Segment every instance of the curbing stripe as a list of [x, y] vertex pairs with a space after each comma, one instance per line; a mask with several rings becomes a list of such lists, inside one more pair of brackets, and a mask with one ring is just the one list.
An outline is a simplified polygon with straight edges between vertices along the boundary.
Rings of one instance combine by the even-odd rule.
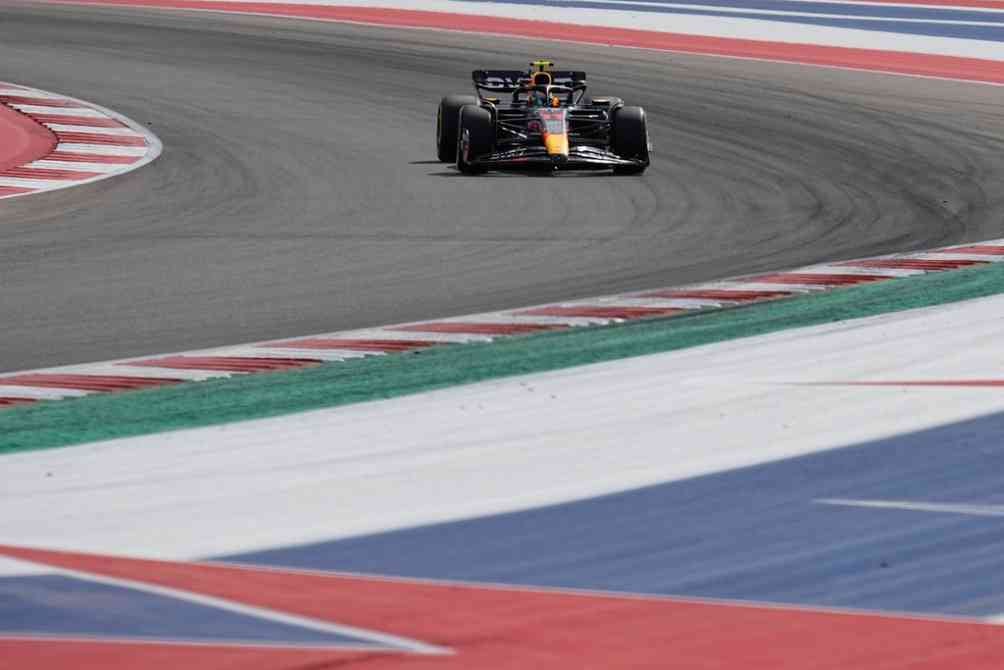
[[84, 172], [94, 174], [115, 172], [119, 169], [117, 165], [113, 163], [99, 163], [79, 161], [74, 161], [52, 160], [45, 159], [35, 161], [26, 165], [22, 169], [40, 169]]
[[106, 118], [106, 115], [97, 110], [86, 107], [77, 107], [61, 109], [42, 105], [31, 105], [12, 103], [6, 102], [7, 105], [34, 117], [35, 114], [43, 114], [49, 116], [57, 115], [81, 117], [100, 118]]
[[148, 155], [146, 148], [142, 147], [128, 147], [124, 146], [120, 147], [92, 144], [72, 142], [62, 142], [57, 145], [55, 154], [64, 152], [87, 155], [115, 157], [124, 159], [132, 158], [134, 162]]
[[403, 355], [467, 343], [488, 342], [501, 338], [585, 328], [653, 318], [665, 318], [794, 297], [903, 278], [985, 266], [1004, 261], [1004, 238], [977, 244], [960, 245], [927, 251], [821, 264], [787, 271], [694, 285], [637, 292], [453, 318], [291, 338], [198, 351], [0, 375], [0, 397], [18, 400], [49, 400], [73, 397], [86, 393], [105, 393], [266, 372], [293, 370], [374, 356]]
[[520, 312], [519, 315], [534, 316], [558, 316], [591, 317], [614, 320], [630, 320], [640, 318], [675, 315], [685, 311], [677, 308], [663, 308], [628, 306], [613, 306], [605, 305], [601, 306], [579, 305], [561, 305], [536, 308]]
[[[424, 340], [401, 341], [395, 340], [329, 338], [307, 338], [305, 339], [273, 343], [267, 346], [274, 348], [337, 350], [389, 353], [410, 351], [428, 348], [440, 344], [434, 341]], [[267, 345], [257, 345], [263, 347]]]
[[132, 366], [145, 366], [183, 370], [201, 370], [231, 372], [266, 372], [284, 370], [319, 364], [321, 360], [292, 358], [286, 359], [260, 357], [262, 358], [216, 356], [196, 356], [176, 355], [131, 363]]
[[868, 268], [894, 268], [915, 269], [928, 271], [951, 270], [983, 264], [983, 261], [972, 261], [963, 259], [947, 260], [935, 260], [916, 257], [911, 258], [881, 259], [872, 259], [847, 262], [847, 265]]
[[[707, 289], [696, 288], [687, 290], [679, 290], [659, 291], [643, 294], [647, 297], [685, 298], [698, 300], [705, 299], [711, 301], [738, 302], [745, 302], [762, 301], [786, 297], [790, 297], [794, 293], [789, 291], [766, 291], [718, 288], [714, 289]], [[711, 302], [716, 305], [720, 303]]]
[[[46, 160], [50, 160], [54, 162], [73, 163], [79, 162], [81, 163], [115, 165], [128, 165], [137, 162], [141, 158], [138, 156], [126, 155], [104, 155], [96, 153], [79, 153], [67, 151], [57, 147], [57, 150], [48, 155]], [[58, 145], [64, 147], [67, 145]]]
[[146, 143], [145, 138], [139, 135], [131, 136], [127, 136], [107, 135], [94, 132], [62, 131], [57, 133], [57, 137], [61, 140], [68, 142], [103, 145], [145, 147]]
[[251, 347], [235, 347], [218, 352], [218, 355], [239, 358], [257, 358], [264, 357], [276, 359], [309, 360], [317, 363], [324, 362], [338, 362], [380, 354], [341, 349], [320, 350], [316, 349], [300, 349], [293, 347], [272, 347], [268, 345], [256, 345]]
[[826, 287], [840, 285], [851, 285], [888, 279], [888, 276], [875, 274], [851, 273], [790, 273], [786, 274], [778, 274], [765, 276], [758, 278], [761, 282], [784, 284], [818, 285]]
[[140, 125], [116, 113], [96, 105], [51, 92], [0, 82], [0, 103], [25, 115], [55, 135], [57, 144], [51, 152], [35, 160], [0, 172], [0, 199], [20, 196], [87, 183], [121, 174], [143, 166], [156, 158], [162, 149], [159, 139]]
[[3, 385], [16, 386], [23, 386], [31, 388], [65, 388], [78, 390], [104, 392], [126, 390], [135, 390], [176, 383], [182, 380], [166, 378], [146, 377], [131, 377], [81, 374], [29, 373], [2, 378]]
[[81, 126], [89, 129], [96, 128], [122, 128], [126, 127], [122, 123], [115, 119], [93, 117], [46, 114], [34, 114], [33, 117], [36, 121], [47, 125], [52, 124], [71, 124], [74, 126]]
[[143, 138], [143, 135], [127, 127], [119, 127], [84, 125], [65, 123], [42, 122], [51, 130], [58, 133], [73, 133], [78, 132], [102, 135], [137, 137]]
[[917, 270], [894, 268], [859, 268], [847, 266], [833, 265], [820, 265], [801, 269], [800, 272], [806, 274], [825, 274], [848, 275], [856, 274], [871, 275], [876, 275], [887, 278], [911, 276], [918, 274], [923, 274], [923, 270]]
[[505, 336], [526, 334], [567, 328], [567, 326], [556, 324], [530, 323], [508, 323], [470, 322], [457, 321], [453, 322], [431, 322], [392, 327], [391, 331], [405, 331], [425, 333], [452, 333], [495, 336]]
[[13, 96], [0, 96], [0, 102], [13, 106], [30, 106], [40, 108], [73, 108], [77, 106], [76, 102], [70, 100], [54, 94], [42, 96], [15, 95]]
[[996, 246], [988, 244], [980, 244], [978, 245], [970, 245], [940, 250], [938, 253], [953, 254], [976, 254], [990, 256], [1004, 255], [1004, 246]]
[[88, 179], [100, 173], [69, 169], [53, 169], [37, 167], [31, 167], [31, 165], [9, 169], [0, 171], [0, 176], [39, 180], [78, 180]]
[[[78, 183], [72, 180], [42, 179], [35, 179], [0, 176], [0, 187], [10, 187], [17, 189], [18, 193], [13, 193], [16, 195], [36, 192], [59, 186], [71, 186]], [[5, 197], [12, 197], [9, 194]]]
[[80, 397], [91, 394], [93, 391], [87, 391], [65, 388], [34, 387], [30, 388], [11, 385], [0, 385], [0, 396], [7, 397], [16, 397], [24, 399], [41, 400], [54, 400], [63, 398]]
[[0, 184], [0, 198], [10, 196], [29, 193], [34, 191], [36, 189], [12, 185], [4, 185]]
[[86, 365], [72, 369], [66, 369], [65, 372], [92, 375], [145, 378], [151, 377], [176, 379], [180, 381], [203, 381], [223, 377], [230, 377], [232, 373], [202, 370], [186, 370], [162, 368], [151, 366], [131, 366], [115, 363], [110, 363], [101, 365]]

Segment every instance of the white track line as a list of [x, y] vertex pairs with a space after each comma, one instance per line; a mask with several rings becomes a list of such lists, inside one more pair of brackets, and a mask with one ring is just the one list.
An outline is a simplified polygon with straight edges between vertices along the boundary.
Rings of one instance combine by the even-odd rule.
[[998, 505], [957, 504], [891, 500], [828, 499], [817, 499], [812, 502], [827, 505], [923, 512], [959, 514], [966, 515], [1000, 517], [1004, 516], [1004, 506]]
[[147, 149], [143, 147], [115, 146], [100, 145], [81, 143], [70, 143], [62, 142], [57, 145], [55, 151], [60, 152], [90, 154], [94, 155], [109, 156], [143, 157], [147, 154]]
[[106, 163], [95, 163], [49, 160], [42, 159], [22, 166], [29, 168], [48, 169], [67, 170], [87, 172], [97, 172], [108, 173], [119, 172], [127, 165], [122, 164]]
[[122, 136], [142, 138], [144, 135], [128, 128], [102, 127], [60, 124], [45, 122], [44, 125], [55, 132], [69, 132], [86, 133], [98, 135], [118, 136]]

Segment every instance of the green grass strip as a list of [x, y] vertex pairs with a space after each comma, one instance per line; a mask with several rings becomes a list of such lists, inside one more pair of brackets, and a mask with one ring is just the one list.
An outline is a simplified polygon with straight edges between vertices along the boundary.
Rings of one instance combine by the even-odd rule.
[[299, 371], [256, 375], [186, 384], [154, 390], [68, 399], [0, 411], [0, 454], [73, 445], [93, 441], [274, 416], [398, 396], [525, 373], [533, 373], [674, 350], [801, 327], [982, 297], [1004, 292], [1004, 263], [977, 268], [901, 279], [738, 308], [697, 313], [677, 317], [505, 339], [491, 343], [443, 347], [412, 354], [391, 355], [334, 363]]

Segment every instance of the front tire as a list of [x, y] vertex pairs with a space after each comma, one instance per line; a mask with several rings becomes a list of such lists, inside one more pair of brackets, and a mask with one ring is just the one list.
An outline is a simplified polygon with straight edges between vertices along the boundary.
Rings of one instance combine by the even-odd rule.
[[614, 174], [641, 174], [650, 164], [650, 144], [648, 135], [646, 114], [641, 107], [622, 107], [615, 113], [612, 131], [611, 144], [611, 150], [621, 158], [641, 161], [638, 164], [614, 168]]
[[460, 109], [466, 105], [477, 105], [479, 101], [475, 96], [467, 95], [449, 95], [442, 99], [437, 112], [436, 138], [438, 159], [442, 162], [451, 163], [455, 161], [456, 155], [458, 132], [458, 119]]
[[459, 171], [465, 174], [480, 174], [485, 170], [473, 163], [474, 159], [490, 154], [494, 150], [495, 138], [495, 130], [491, 113], [487, 110], [475, 105], [466, 105], [460, 109], [458, 117], [458, 137], [456, 153], [456, 164]]

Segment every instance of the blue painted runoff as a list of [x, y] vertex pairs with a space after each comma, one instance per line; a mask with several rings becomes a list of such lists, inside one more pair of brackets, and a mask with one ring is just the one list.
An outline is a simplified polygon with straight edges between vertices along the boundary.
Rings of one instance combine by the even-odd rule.
[[18, 634], [125, 639], [181, 640], [199, 642], [352, 646], [375, 645], [367, 640], [289, 625], [162, 595], [60, 575], [33, 575], [0, 578], [0, 634]]
[[[781, 40], [798, 41], [797, 25], [810, 25], [932, 37], [944, 37], [988, 41], [1004, 41], [1004, 14], [997, 12], [982, 12], [947, 10], [936, 10], [920, 7], [903, 8], [866, 6], [850, 4], [845, 5], [827, 4], [831, 11], [813, 10], [808, 3], [790, 2], [780, 4], [793, 6], [788, 14], [767, 14], [755, 12], [773, 3], [750, 1], [684, 3], [688, 6], [675, 6], [661, 3], [599, 2], [571, 0], [466, 0], [479, 3], [564, 8], [623, 11], [760, 20], [791, 25], [792, 33], [779, 32], [775, 38]], [[881, 43], [877, 43], [874, 48], [882, 49]], [[721, 11], [723, 7], [734, 11]]]
[[[825, 498], [899, 500], [990, 505], [1004, 503], [1004, 413], [810, 455], [585, 500], [526, 511], [229, 557], [220, 559], [255, 564], [415, 577], [731, 599], [936, 614], [987, 615], [1004, 613], [1004, 518], [824, 505], [816, 501]], [[750, 451], [764, 446], [751, 434]], [[622, 448], [628, 459], [632, 445], [627, 437]], [[701, 446], [701, 434], [692, 437]]]

